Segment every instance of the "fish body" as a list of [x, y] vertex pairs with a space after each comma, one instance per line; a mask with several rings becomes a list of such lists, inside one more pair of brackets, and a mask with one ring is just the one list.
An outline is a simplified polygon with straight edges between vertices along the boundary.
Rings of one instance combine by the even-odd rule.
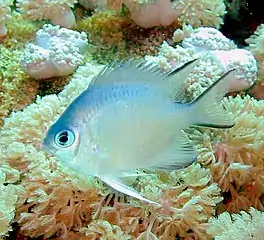
[[233, 120], [229, 118], [221, 105], [221, 101], [228, 88], [228, 79], [231, 75], [230, 71], [194, 101], [190, 103], [183, 102], [183, 95], [184, 91], [183, 84], [188, 74], [198, 62], [194, 59], [180, 68], [168, 74], [163, 73], [155, 67], [131, 59], [121, 64], [115, 64], [107, 67], [95, 77], [91, 84], [80, 96], [75, 99], [55, 123], [49, 129], [44, 140], [44, 147], [51, 153], [58, 156], [66, 165], [81, 173], [99, 177], [113, 188], [142, 200], [146, 200], [133, 190], [118, 181], [123, 172], [134, 171], [139, 168], [172, 170], [190, 165], [196, 159], [197, 153], [182, 130], [192, 125], [197, 125], [228, 128], [234, 125]]

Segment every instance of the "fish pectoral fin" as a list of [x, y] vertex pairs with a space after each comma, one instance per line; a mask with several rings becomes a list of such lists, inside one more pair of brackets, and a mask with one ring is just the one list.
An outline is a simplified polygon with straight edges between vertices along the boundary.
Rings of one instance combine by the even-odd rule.
[[153, 161], [157, 162], [157, 164], [152, 168], [162, 170], [168, 171], [171, 171], [186, 167], [190, 165], [197, 160], [197, 153], [193, 145], [188, 138], [185, 132], [181, 131], [173, 141], [171, 145], [169, 147], [166, 152], [157, 157], [159, 158]]
[[109, 186], [117, 191], [129, 196], [133, 197], [141, 201], [143, 201], [147, 203], [152, 204], [159, 206], [161, 206], [160, 204], [145, 198], [141, 195], [134, 189], [122, 183], [121, 180], [115, 177], [107, 175], [106, 175], [98, 177]]

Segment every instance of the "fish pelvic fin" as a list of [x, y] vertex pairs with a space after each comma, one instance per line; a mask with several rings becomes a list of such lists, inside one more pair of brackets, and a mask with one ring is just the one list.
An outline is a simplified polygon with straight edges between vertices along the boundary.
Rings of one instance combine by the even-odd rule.
[[230, 128], [234, 126], [235, 122], [230, 113], [227, 112], [224, 108], [222, 101], [229, 88], [231, 82], [234, 77], [234, 73], [235, 69], [232, 69], [224, 74], [198, 97], [188, 105], [192, 106], [189, 108], [190, 112], [193, 116], [194, 122], [192, 125], [208, 127], [217, 128]]
[[108, 175], [104, 175], [102, 176], [98, 176], [103, 182], [115, 190], [124, 194], [130, 196], [146, 203], [155, 205], [159, 207], [162, 205], [158, 203], [150, 200], [144, 197], [134, 189], [133, 188], [128, 186], [123, 183], [122, 183], [121, 179], [118, 178], [113, 176]]

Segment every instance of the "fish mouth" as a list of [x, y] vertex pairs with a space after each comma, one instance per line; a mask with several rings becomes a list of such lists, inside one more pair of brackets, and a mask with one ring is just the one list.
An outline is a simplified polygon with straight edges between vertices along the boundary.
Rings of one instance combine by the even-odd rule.
[[41, 146], [41, 150], [43, 151], [50, 156], [55, 156], [56, 154], [56, 150], [49, 147], [43, 142]]

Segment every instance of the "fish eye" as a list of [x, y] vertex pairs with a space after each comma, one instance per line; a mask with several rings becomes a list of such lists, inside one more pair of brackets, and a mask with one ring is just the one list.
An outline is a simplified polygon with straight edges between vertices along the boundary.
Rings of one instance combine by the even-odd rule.
[[75, 137], [74, 133], [72, 131], [68, 130], [64, 130], [56, 134], [55, 139], [55, 143], [60, 147], [66, 148], [70, 146], [74, 143]]

